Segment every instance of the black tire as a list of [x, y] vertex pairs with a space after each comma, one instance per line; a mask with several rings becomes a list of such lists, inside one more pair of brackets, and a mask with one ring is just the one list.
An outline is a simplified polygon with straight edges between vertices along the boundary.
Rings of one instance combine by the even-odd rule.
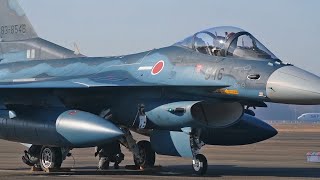
[[[99, 160], [99, 169], [102, 170], [108, 170], [110, 166], [110, 162], [108, 158], [104, 157], [100, 157]], [[103, 158], [105, 159], [102, 159]]]
[[154, 167], [155, 161], [155, 152], [153, 150], [149, 141], [141, 141], [137, 143], [138, 146], [140, 151], [140, 155], [142, 158], [141, 163], [134, 155], [134, 161], [135, 165], [143, 168]]
[[193, 167], [194, 172], [198, 175], [204, 175], [207, 171], [208, 165], [207, 160], [205, 156], [201, 154], [198, 154], [193, 161], [192, 167]]
[[49, 169], [56, 168], [60, 168], [62, 163], [62, 153], [60, 148], [56, 147], [51, 147], [43, 146], [40, 153], [40, 164], [41, 168], [43, 171], [47, 171]]
[[114, 165], [114, 169], [119, 169], [120, 168], [119, 164], [115, 163]]

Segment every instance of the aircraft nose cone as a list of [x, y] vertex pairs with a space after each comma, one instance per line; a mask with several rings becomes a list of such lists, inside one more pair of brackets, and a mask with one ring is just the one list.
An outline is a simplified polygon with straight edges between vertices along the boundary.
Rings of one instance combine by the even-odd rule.
[[294, 66], [285, 66], [275, 71], [268, 79], [266, 88], [267, 96], [272, 102], [284, 103], [289, 104], [296, 104], [307, 105], [320, 104], [320, 78], [317, 76]]

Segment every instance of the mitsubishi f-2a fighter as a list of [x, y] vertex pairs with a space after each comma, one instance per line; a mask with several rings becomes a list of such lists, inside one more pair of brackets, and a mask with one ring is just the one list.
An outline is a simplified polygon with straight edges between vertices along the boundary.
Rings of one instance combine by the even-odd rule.
[[[265, 102], [296, 104], [320, 104], [320, 78], [306, 71], [281, 61], [250, 33], [242, 29], [233, 27], [218, 27], [201, 31], [171, 46], [134, 54], [114, 57], [87, 57], [47, 41], [38, 36], [23, 11], [15, 0], [0, 0], [0, 98], [1, 102], [0, 139], [30, 144], [30, 147], [23, 159], [26, 164], [40, 167], [44, 170], [51, 168], [59, 168], [71, 149], [89, 147], [98, 147], [107, 151], [110, 144], [119, 142], [132, 152], [135, 164], [142, 167], [152, 167], [155, 163], [155, 154], [185, 157], [190, 157], [195, 174], [204, 174], [207, 169], [207, 159], [199, 152], [204, 145], [232, 146], [256, 143], [271, 138], [277, 134], [277, 130], [255, 117], [252, 107], [266, 107]], [[136, 142], [130, 131], [148, 136], [151, 140]], [[106, 159], [103, 163], [108, 167], [110, 159]]]

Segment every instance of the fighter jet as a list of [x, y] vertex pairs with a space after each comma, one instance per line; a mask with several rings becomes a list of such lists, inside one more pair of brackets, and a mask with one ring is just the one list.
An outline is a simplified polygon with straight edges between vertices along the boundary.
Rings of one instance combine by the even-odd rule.
[[[280, 60], [251, 34], [243, 29], [232, 27], [217, 27], [198, 32], [171, 46], [134, 54], [114, 57], [88, 57], [59, 46], [43, 39], [39, 38], [20, 6], [15, 0], [0, 0], [0, 97], [1, 103], [0, 138], [11, 141], [32, 144], [23, 159], [28, 165], [40, 167], [44, 170], [52, 168], [59, 168], [71, 150], [75, 148], [98, 147], [108, 150], [108, 144], [119, 142], [131, 151], [136, 165], [144, 168], [154, 166], [156, 154], [185, 157], [192, 159], [192, 166], [195, 173], [201, 175], [207, 171], [207, 159], [199, 152], [204, 145], [234, 146], [256, 143], [270, 138], [278, 134], [275, 129], [254, 116], [253, 107], [266, 107], [266, 102], [294, 104], [320, 104], [320, 77]], [[149, 141], [136, 142], [132, 135], [131, 130], [150, 137]]]

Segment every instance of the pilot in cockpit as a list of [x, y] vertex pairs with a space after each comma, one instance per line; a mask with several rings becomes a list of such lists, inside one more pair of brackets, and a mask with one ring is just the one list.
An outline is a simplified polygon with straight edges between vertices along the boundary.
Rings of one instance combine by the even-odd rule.
[[227, 40], [229, 39], [234, 35], [236, 34], [233, 32], [227, 33], [229, 32], [225, 32], [225, 42], [229, 41]]
[[199, 53], [207, 54], [211, 55], [211, 50], [204, 40], [200, 39], [202, 38], [195, 37], [194, 40], [195, 47], [196, 51], [201, 52]]
[[261, 43], [253, 36], [249, 33], [239, 28], [225, 26], [221, 27], [212, 28], [199, 32], [191, 36], [180, 42], [176, 43], [176, 45], [186, 47], [203, 54], [214, 56], [241, 58], [257, 60], [260, 59], [271, 59], [278, 60], [278, 58], [273, 54]]

